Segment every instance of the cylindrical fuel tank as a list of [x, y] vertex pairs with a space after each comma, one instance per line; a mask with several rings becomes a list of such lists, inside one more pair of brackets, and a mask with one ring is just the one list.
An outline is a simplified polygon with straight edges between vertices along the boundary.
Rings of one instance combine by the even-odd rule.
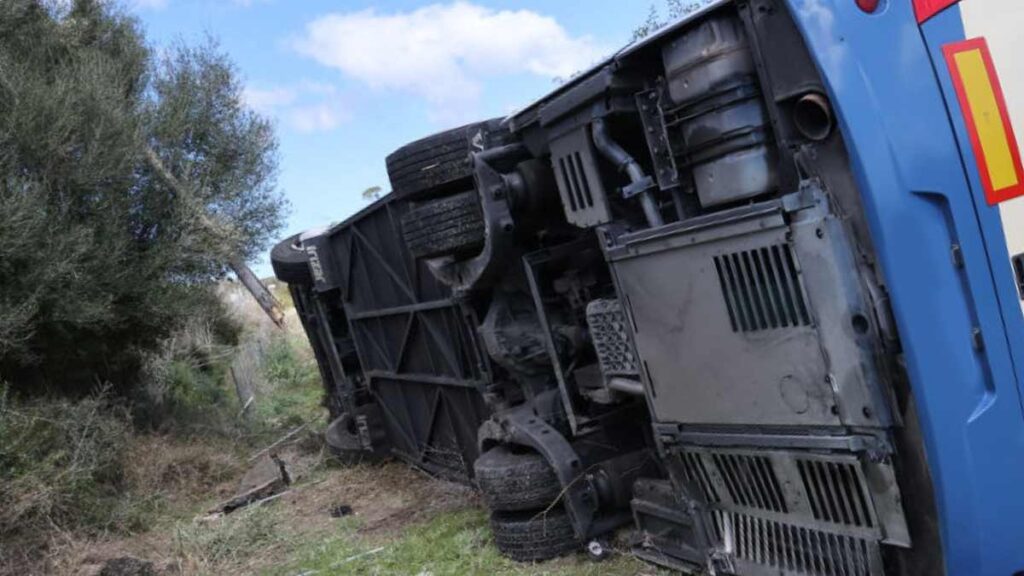
[[740, 21], [733, 15], [718, 15], [702, 21], [694, 28], [684, 31], [679, 37], [663, 46], [662, 53], [670, 98], [675, 104], [682, 104], [703, 98], [709, 95], [739, 84], [756, 82], [755, 66]]
[[673, 145], [673, 151], [691, 171], [699, 200], [706, 207], [731, 203], [771, 192], [776, 186], [774, 143], [769, 134], [768, 119], [751, 56], [741, 24], [734, 15], [722, 14], [703, 21], [665, 46], [662, 53], [668, 85], [669, 98], [675, 106], [667, 111], [665, 120]]

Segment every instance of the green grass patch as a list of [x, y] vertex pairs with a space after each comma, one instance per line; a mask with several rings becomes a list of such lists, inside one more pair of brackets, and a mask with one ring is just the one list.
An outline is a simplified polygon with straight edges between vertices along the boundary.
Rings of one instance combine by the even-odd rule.
[[606, 562], [593, 563], [581, 555], [577, 555], [537, 564], [516, 563], [501, 556], [493, 544], [486, 512], [478, 509], [442, 514], [428, 522], [408, 528], [403, 535], [389, 540], [363, 538], [358, 533], [358, 520], [347, 518], [340, 521], [337, 534], [329, 539], [305, 545], [296, 552], [292, 562], [265, 574], [278, 576], [346, 574], [389, 575], [410, 575], [429, 574], [433, 576], [462, 575], [499, 575], [522, 576], [528, 575], [581, 576], [655, 574], [657, 570], [627, 555], [620, 555]]
[[268, 388], [256, 403], [256, 418], [272, 428], [289, 428], [313, 421], [320, 421], [324, 419], [323, 399], [323, 388], [317, 366], [311, 354], [304, 354], [299, 348], [300, 344], [285, 336], [279, 336], [272, 339], [264, 359], [263, 372]]

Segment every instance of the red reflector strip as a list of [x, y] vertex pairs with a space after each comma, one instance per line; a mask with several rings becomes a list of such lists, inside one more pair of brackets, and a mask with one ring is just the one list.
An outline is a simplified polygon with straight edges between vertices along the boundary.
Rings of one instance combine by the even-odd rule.
[[1018, 146], [1010, 120], [1004, 96], [987, 43], [984, 37], [945, 45], [943, 49], [970, 137], [987, 201], [991, 205], [1024, 195], [1024, 171]]
[[960, 0], [913, 0], [916, 17], [919, 24], [923, 23], [950, 6], [958, 2]]

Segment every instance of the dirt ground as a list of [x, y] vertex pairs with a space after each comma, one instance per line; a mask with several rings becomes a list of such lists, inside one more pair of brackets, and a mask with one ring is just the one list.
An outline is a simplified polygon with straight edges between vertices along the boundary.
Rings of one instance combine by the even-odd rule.
[[[357, 523], [357, 534], [377, 540], [400, 533], [408, 525], [435, 517], [439, 514], [480, 506], [476, 493], [468, 487], [430, 477], [402, 463], [360, 464], [343, 467], [324, 467], [320, 454], [304, 452], [293, 447], [282, 451], [280, 457], [287, 463], [295, 481], [284, 494], [259, 507], [273, 508], [274, 530], [281, 538], [268, 538], [262, 550], [257, 550], [243, 562], [223, 567], [239, 574], [260, 573], [282, 560], [281, 544], [308, 541], [329, 536], [338, 522], [337, 515], [351, 516]], [[164, 519], [150, 531], [135, 536], [78, 540], [70, 537], [55, 555], [55, 568], [59, 574], [99, 576], [108, 560], [125, 557], [137, 558], [153, 563], [159, 574], [183, 574], [203, 573], [216, 568], [180, 542], [192, 530], [218, 530], [216, 524], [230, 522], [233, 516], [253, 513], [243, 509], [222, 518], [209, 518], [205, 510], [235, 494], [245, 467], [235, 459], [207, 454], [202, 458], [193, 453], [186, 458], [168, 458], [174, 463], [161, 466], [153, 462], [140, 462], [140, 469], [158, 473], [173, 506], [187, 509], [175, 518]], [[183, 447], [159, 446], [154, 442], [140, 450], [140, 457], [168, 459], [165, 451], [187, 452]]]

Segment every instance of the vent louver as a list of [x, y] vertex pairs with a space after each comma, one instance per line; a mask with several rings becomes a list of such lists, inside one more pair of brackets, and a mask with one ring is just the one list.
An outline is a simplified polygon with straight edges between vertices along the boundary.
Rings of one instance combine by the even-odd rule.
[[698, 453], [685, 452], [680, 455], [687, 481], [697, 487], [704, 497], [706, 502], [714, 504], [720, 502], [721, 500], [709, 475], [708, 468], [703, 459], [702, 455]]
[[678, 451], [676, 462], [688, 487], [698, 498], [702, 496], [711, 515], [710, 534], [735, 563], [737, 574], [784, 576], [876, 576], [882, 574], [881, 543], [889, 536], [889, 544], [909, 546], [909, 540], [899, 543], [891, 536], [907, 533], [903, 516], [891, 517], [892, 510], [879, 508], [878, 503], [893, 499], [886, 482], [868, 483], [868, 466], [881, 478], [894, 479], [890, 466], [864, 462], [853, 454], [821, 454], [792, 451], [702, 447], [688, 446]]
[[713, 459], [733, 502], [740, 506], [782, 513], [787, 513], [787, 506], [771, 463], [767, 457], [737, 454], [713, 454]]
[[736, 558], [756, 565], [773, 569], [775, 574], [786, 575], [871, 576], [882, 574], [878, 543], [851, 536], [797, 526], [735, 512], [715, 511], [713, 518], [713, 529], [721, 540], [730, 542]]
[[812, 460], [797, 460], [797, 465], [811, 508], [813, 516], [818, 520], [852, 526], [870, 527], [874, 526], [865, 486], [854, 464], [850, 463]]
[[594, 208], [594, 201], [590, 184], [583, 166], [583, 162], [579, 152], [573, 152], [557, 160], [561, 174], [562, 180], [566, 185], [566, 191], [572, 212]]
[[781, 244], [715, 256], [714, 262], [733, 332], [750, 332], [810, 325], [811, 321], [798, 268], [789, 245]]

